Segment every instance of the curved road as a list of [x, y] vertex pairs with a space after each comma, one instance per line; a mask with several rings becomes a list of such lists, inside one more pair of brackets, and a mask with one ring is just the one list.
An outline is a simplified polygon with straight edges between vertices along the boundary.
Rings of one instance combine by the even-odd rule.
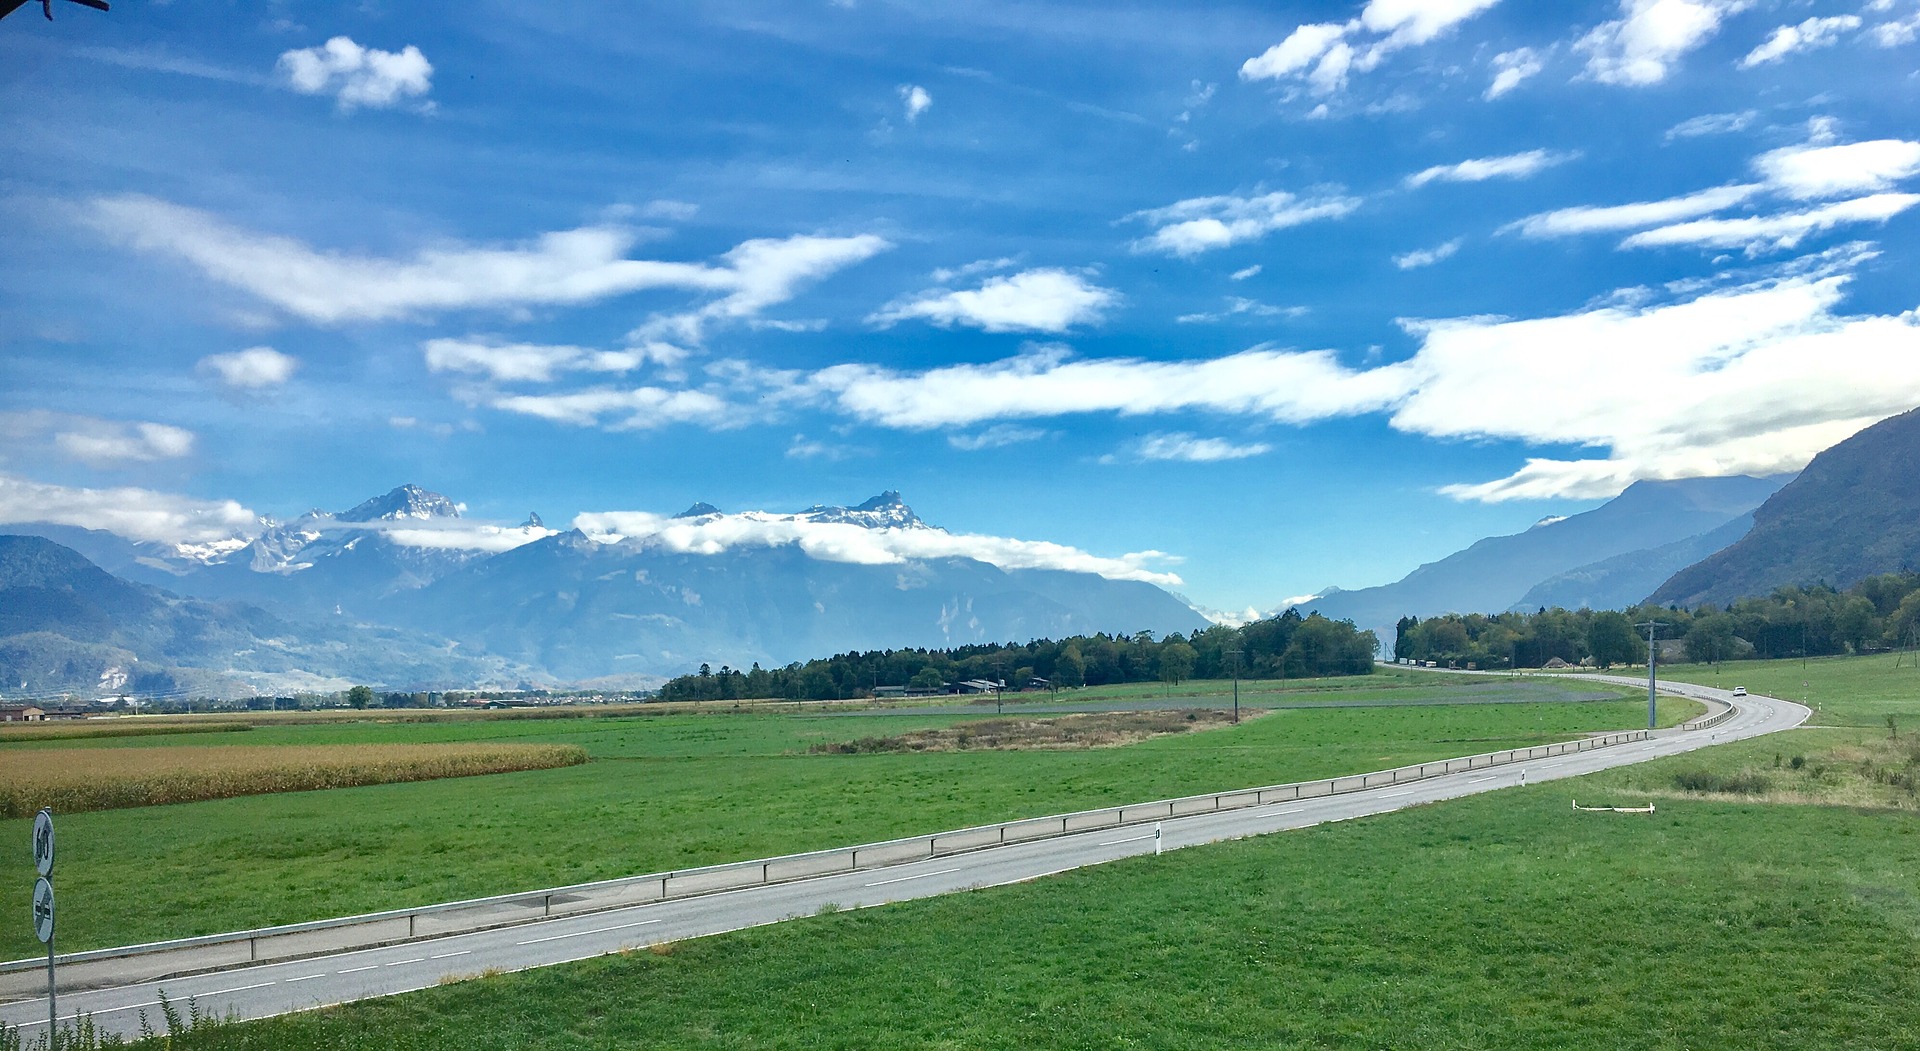
[[[192, 997], [203, 1013], [255, 1018], [426, 988], [456, 977], [552, 965], [658, 942], [704, 936], [815, 914], [826, 907], [865, 907], [1017, 882], [1154, 851], [1155, 827], [1136, 824], [879, 869], [853, 872], [332, 955], [63, 995], [57, 1000], [62, 1021], [89, 1013], [102, 1031], [137, 1036], [142, 1011], [157, 1027], [161, 992], [178, 1005]], [[1756, 696], [1734, 699], [1729, 691], [1681, 683], [1661, 682], [1664, 693], [1731, 704], [1737, 714], [1708, 731], [1661, 731], [1646, 741], [1341, 795], [1168, 820], [1160, 828], [1162, 848], [1174, 849], [1371, 815], [1521, 784], [1571, 777], [1797, 727], [1812, 714], [1792, 701]], [[45, 997], [0, 1005], [0, 1021], [19, 1028], [29, 1042], [47, 1026]], [[1645, 681], [1609, 676], [1580, 676], [1631, 685]]]

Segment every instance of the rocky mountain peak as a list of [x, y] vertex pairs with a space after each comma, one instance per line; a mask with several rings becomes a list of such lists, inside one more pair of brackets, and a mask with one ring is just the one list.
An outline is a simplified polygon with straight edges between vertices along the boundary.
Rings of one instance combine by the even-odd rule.
[[719, 508], [709, 503], [703, 502], [696, 502], [685, 510], [672, 517], [679, 519], [696, 518], [721, 513]]
[[898, 528], [933, 528], [919, 518], [903, 500], [899, 491], [888, 490], [854, 507], [815, 505], [799, 513], [796, 517], [822, 523], [850, 524], [875, 529]]
[[444, 496], [412, 484], [405, 484], [381, 496], [372, 498], [335, 516], [339, 521], [364, 522], [383, 520], [458, 518], [460, 513], [456, 505]]

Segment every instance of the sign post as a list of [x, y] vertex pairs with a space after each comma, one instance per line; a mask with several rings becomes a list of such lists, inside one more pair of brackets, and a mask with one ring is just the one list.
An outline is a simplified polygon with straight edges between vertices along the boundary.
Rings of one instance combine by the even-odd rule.
[[48, 995], [49, 1017], [48, 1046], [52, 1047], [57, 1041], [57, 1020], [54, 937], [55, 933], [55, 898], [51, 878], [55, 857], [54, 827], [50, 808], [43, 808], [36, 814], [32, 832], [33, 855], [38, 876], [33, 889], [32, 910], [35, 936], [48, 947]]

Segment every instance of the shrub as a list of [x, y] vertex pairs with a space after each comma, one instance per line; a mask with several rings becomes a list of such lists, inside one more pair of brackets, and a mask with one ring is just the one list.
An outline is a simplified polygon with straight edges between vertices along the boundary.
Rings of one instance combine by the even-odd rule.
[[1771, 787], [1771, 783], [1765, 775], [1755, 771], [1745, 771], [1735, 774], [1727, 774], [1701, 769], [1677, 771], [1673, 778], [1677, 787], [1686, 791], [1708, 793], [1753, 795], [1765, 794]]

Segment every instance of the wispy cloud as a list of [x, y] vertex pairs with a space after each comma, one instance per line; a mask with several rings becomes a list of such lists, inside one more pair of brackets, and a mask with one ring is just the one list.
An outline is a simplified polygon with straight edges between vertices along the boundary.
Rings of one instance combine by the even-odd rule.
[[1760, 114], [1755, 109], [1736, 112], [1707, 114], [1688, 119], [1675, 125], [1666, 132], [1665, 139], [1670, 142], [1679, 139], [1738, 132], [1750, 127]]
[[1499, 0], [1370, 0], [1355, 18], [1344, 22], [1301, 24], [1282, 41], [1243, 63], [1238, 75], [1244, 81], [1295, 81], [1304, 83], [1312, 95], [1327, 96], [1345, 88], [1351, 73], [1372, 71], [1388, 55], [1403, 48], [1425, 44], [1496, 4]]
[[94, 228], [139, 249], [184, 258], [213, 280], [238, 288], [305, 320], [322, 324], [387, 320], [458, 309], [494, 309], [588, 303], [646, 289], [669, 288], [721, 296], [693, 312], [660, 318], [659, 327], [683, 337], [697, 337], [703, 325], [717, 319], [746, 317], [794, 296], [800, 287], [892, 247], [878, 236], [822, 237], [803, 236], [745, 241], [721, 257], [722, 266], [625, 258], [638, 236], [632, 229], [603, 225], [545, 234], [529, 242], [505, 246], [446, 245], [425, 249], [405, 260], [322, 252], [296, 240], [239, 229], [203, 212], [139, 194], [95, 199], [81, 214]]
[[141, 488], [127, 487], [96, 489], [47, 484], [0, 473], [0, 523], [41, 522], [107, 531], [132, 539], [164, 543], [209, 542], [247, 534], [259, 528], [258, 516], [233, 500], [203, 500]]
[[1849, 224], [1885, 222], [1920, 203], [1920, 195], [1887, 193], [1849, 200], [1800, 211], [1725, 219], [1704, 219], [1664, 226], [1634, 234], [1621, 243], [1623, 247], [1633, 248], [1683, 245], [1714, 248], [1746, 248], [1750, 253], [1795, 248], [1808, 236]]
[[1236, 317], [1300, 317], [1308, 313], [1309, 309], [1303, 306], [1280, 307], [1240, 296], [1227, 296], [1225, 300], [1225, 307], [1217, 311], [1192, 313], [1176, 317], [1176, 322], [1181, 324], [1212, 323]]
[[1575, 159], [1580, 155], [1575, 152], [1557, 152], [1544, 149], [1535, 150], [1509, 155], [1472, 159], [1449, 165], [1433, 166], [1407, 177], [1406, 185], [1414, 189], [1436, 181], [1449, 182], [1478, 182], [1496, 178], [1515, 179], [1527, 178], [1539, 172]]
[[1792, 54], [1824, 48], [1836, 43], [1842, 33], [1857, 29], [1862, 25], [1862, 19], [1854, 15], [1809, 18], [1796, 25], [1783, 25], [1775, 29], [1765, 41], [1750, 52], [1738, 63], [1739, 68], [1748, 69], [1764, 64], [1777, 62]]
[[963, 326], [990, 332], [1032, 332], [1061, 333], [1076, 325], [1096, 323], [1122, 299], [1118, 292], [1092, 283], [1084, 274], [1058, 268], [1040, 268], [990, 279], [975, 289], [926, 291], [889, 304], [869, 316], [869, 322], [885, 327], [916, 318], [942, 327]]
[[1310, 222], [1345, 217], [1363, 203], [1357, 198], [1334, 194], [1305, 198], [1278, 191], [1251, 197], [1224, 195], [1186, 199], [1168, 206], [1131, 213], [1124, 220], [1144, 222], [1156, 228], [1152, 234], [1132, 244], [1136, 252], [1160, 252], [1185, 257], [1263, 237], [1269, 233]]
[[1133, 552], [1115, 557], [1099, 556], [1068, 545], [977, 534], [953, 533], [931, 528], [869, 528], [852, 524], [814, 521], [802, 515], [783, 515], [755, 512], [709, 516], [697, 519], [675, 519], [647, 512], [615, 511], [577, 515], [573, 525], [602, 543], [636, 543], [676, 553], [710, 556], [741, 548], [794, 547], [817, 560], [868, 565], [894, 565], [926, 559], [969, 558], [1010, 570], [1047, 569], [1092, 573], [1117, 580], [1139, 580], [1163, 586], [1180, 586], [1179, 576], [1154, 567], [1178, 560], [1160, 551]]
[[1665, 79], [1680, 58], [1699, 47], [1717, 33], [1724, 19], [1746, 6], [1746, 0], [1620, 0], [1620, 18], [1599, 25], [1576, 43], [1574, 48], [1588, 53], [1587, 74], [1602, 83], [1642, 87]]
[[1008, 424], [997, 424], [975, 433], [950, 435], [947, 440], [952, 447], [965, 451], [977, 451], [1014, 445], [1038, 440], [1047, 437], [1050, 432], [1044, 429]]
[[[124, 468], [184, 457], [192, 453], [197, 440], [193, 431], [170, 425], [145, 421], [118, 420], [41, 410], [0, 413], [0, 437], [4, 438], [10, 454], [32, 462], [53, 456], [100, 469]], [[11, 457], [0, 455], [0, 463]]]
[[1454, 239], [1428, 249], [1413, 250], [1393, 257], [1394, 264], [1401, 270], [1413, 269], [1432, 265], [1456, 254], [1462, 243], [1460, 239]]
[[1501, 97], [1511, 92], [1523, 82], [1544, 70], [1544, 59], [1535, 49], [1522, 47], [1496, 55], [1492, 61], [1495, 74], [1484, 95], [1485, 99], [1490, 101]]
[[670, 365], [681, 360], [676, 348], [662, 347], [652, 351], [645, 347], [615, 351], [596, 350], [568, 345], [548, 345], [505, 342], [483, 338], [433, 338], [422, 345], [425, 361], [431, 371], [482, 375], [496, 382], [551, 382], [558, 374], [575, 371], [617, 373], [629, 372], [651, 359]]
[[1148, 434], [1132, 446], [1131, 454], [1139, 460], [1205, 463], [1227, 461], [1257, 457], [1272, 450], [1268, 443], [1239, 444], [1220, 438], [1204, 438], [1183, 432]]
[[201, 358], [196, 367], [201, 374], [213, 377], [230, 391], [256, 392], [286, 385], [298, 368], [298, 360], [267, 346], [257, 346], [230, 353], [211, 355]]

